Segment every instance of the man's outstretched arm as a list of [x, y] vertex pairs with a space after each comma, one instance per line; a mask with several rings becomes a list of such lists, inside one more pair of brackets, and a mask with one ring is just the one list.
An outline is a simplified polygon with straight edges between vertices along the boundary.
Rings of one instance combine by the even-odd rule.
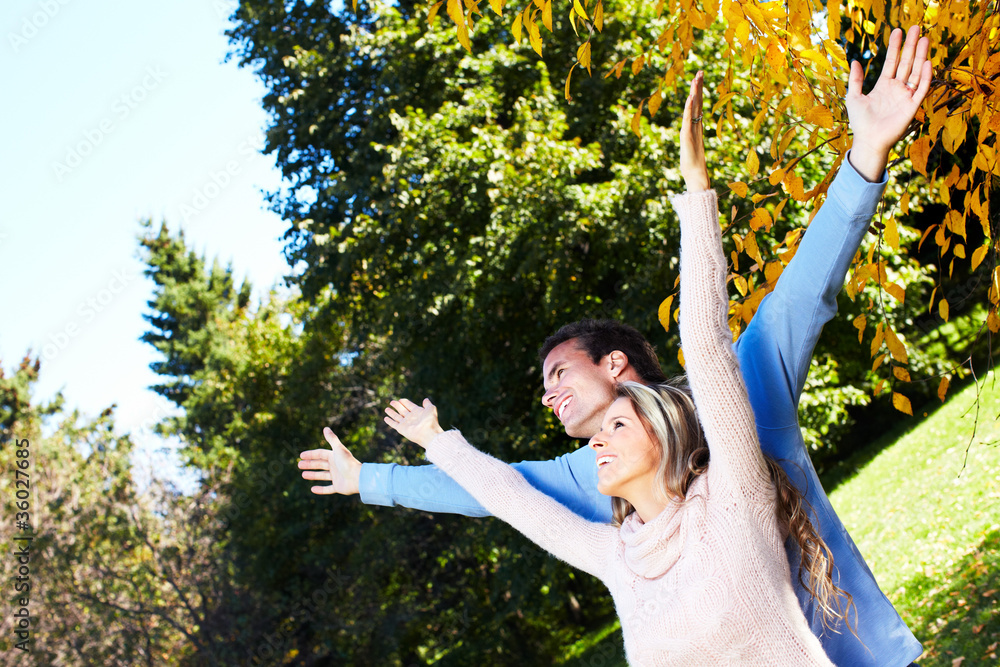
[[[375, 505], [400, 506], [431, 512], [459, 514], [470, 516], [490, 516], [489, 512], [458, 484], [436, 466], [430, 465], [412, 466], [364, 463], [357, 460], [330, 429], [323, 430], [331, 449], [319, 449], [302, 452], [299, 464], [304, 479], [331, 483], [312, 487], [314, 494], [360, 494], [362, 502]], [[587, 520], [609, 523], [611, 516], [610, 499], [597, 492], [596, 468], [593, 451], [585, 446], [575, 451], [548, 461], [529, 461], [512, 464], [533, 486]]]

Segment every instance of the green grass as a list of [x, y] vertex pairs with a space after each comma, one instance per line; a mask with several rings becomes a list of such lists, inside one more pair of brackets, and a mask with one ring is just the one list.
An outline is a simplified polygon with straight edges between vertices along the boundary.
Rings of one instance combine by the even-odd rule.
[[1000, 653], [1000, 473], [1000, 426], [1000, 386], [995, 386], [992, 374], [982, 387], [976, 418], [976, 385], [970, 385], [920, 422], [902, 416], [904, 432], [896, 432], [873, 444], [857, 458], [868, 462], [851, 478], [839, 485], [829, 496], [884, 591], [926, 650], [919, 664], [950, 666], [964, 656], [966, 665], [997, 664]]
[[[976, 419], [976, 385], [966, 387], [937, 410], [929, 409], [917, 419], [900, 415], [899, 427], [838, 467], [828, 481], [836, 480], [836, 487], [829, 496], [885, 592], [926, 650], [919, 660], [921, 667], [946, 667], [1000, 664], [1000, 453], [1000, 382], [994, 387], [992, 374], [981, 388]], [[570, 647], [565, 665], [588, 667], [625, 665], [620, 631], [616, 623]]]

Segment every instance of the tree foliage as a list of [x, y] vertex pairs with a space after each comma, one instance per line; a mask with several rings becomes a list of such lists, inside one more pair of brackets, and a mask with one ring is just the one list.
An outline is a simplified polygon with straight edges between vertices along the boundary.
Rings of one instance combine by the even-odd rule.
[[[954, 298], [948, 294], [957, 264], [980, 277], [983, 308], [978, 334], [1000, 332], [1000, 270], [997, 266], [997, 214], [993, 178], [1000, 174], [996, 139], [1000, 126], [996, 90], [1000, 83], [999, 14], [996, 2], [968, 3], [963, 0], [887, 2], [878, 0], [761, 2], [757, 0], [657, 0], [652, 21], [643, 16], [645, 5], [630, 6], [631, 16], [599, 0], [576, 0], [553, 4], [552, 0], [534, 0], [509, 8], [504, 0], [490, 0], [488, 11], [476, 0], [440, 0], [430, 4], [429, 23], [443, 7], [453, 23], [458, 41], [471, 54], [473, 40], [490, 10], [509, 30], [502, 38], [515, 44], [525, 40], [540, 57], [547, 41], [566, 51], [559, 23], [571, 25], [579, 44], [566, 76], [565, 97], [571, 99], [573, 71], [598, 69], [606, 77], [652, 72], [653, 82], [633, 90], [631, 129], [640, 135], [644, 110], [653, 118], [668, 95], [690, 77], [684, 73], [710, 28], [722, 30], [724, 38], [714, 56], [726, 65], [724, 75], [714, 80], [716, 99], [712, 109], [717, 137], [743, 143], [742, 170], [728, 186], [740, 198], [739, 217], [751, 227], [736, 243], [750, 248], [751, 269], [736, 279], [740, 297], [733, 302], [735, 331], [747, 323], [783, 266], [755, 238], [762, 227], [768, 229], [791, 201], [818, 207], [851, 142], [843, 99], [849, 60], [860, 59], [870, 64], [886, 45], [892, 27], [922, 24], [931, 42], [930, 59], [938, 76], [896, 159], [923, 177], [896, 198], [889, 197], [878, 251], [857, 258], [848, 289], [852, 297], [872, 283], [878, 294], [856, 319], [861, 334], [870, 324], [872, 371], [879, 379], [875, 394], [888, 382], [894, 386], [910, 382], [912, 345], [907, 345], [903, 322], [891, 316], [882, 296], [902, 301], [909, 283], [891, 271], [889, 255], [900, 252], [900, 233], [912, 209], [939, 203], [946, 207], [939, 218], [920, 229], [922, 242], [930, 237], [937, 251], [935, 285], [927, 299], [927, 309], [946, 323], [952, 315]], [[824, 178], [811, 186], [803, 161], [818, 148], [831, 154]], [[624, 41], [632, 48], [594, 60], [600, 45], [620, 45]], [[633, 31], [631, 40], [604, 28], [623, 20]], [[903, 412], [911, 412], [909, 398], [893, 390], [893, 404]], [[939, 373], [938, 395], [945, 396], [951, 374]], [[787, 253], [794, 253], [798, 236], [787, 239]], [[580, 98], [589, 105], [596, 101], [586, 94]]]

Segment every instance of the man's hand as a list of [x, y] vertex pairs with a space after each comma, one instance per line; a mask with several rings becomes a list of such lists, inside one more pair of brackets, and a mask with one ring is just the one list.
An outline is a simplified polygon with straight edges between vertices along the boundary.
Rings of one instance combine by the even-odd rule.
[[680, 135], [680, 168], [688, 192], [698, 192], [710, 189], [710, 181], [707, 169], [703, 141], [703, 72], [699, 71], [692, 82], [690, 92], [685, 104]]
[[411, 441], [425, 448], [437, 435], [443, 432], [438, 422], [436, 407], [432, 404], [430, 400], [425, 398], [422, 407], [415, 404], [407, 399], [402, 399], [391, 401], [391, 407], [385, 408], [385, 423]]
[[908, 31], [905, 42], [900, 50], [903, 34], [902, 30], [896, 28], [891, 34], [883, 68], [876, 85], [868, 95], [862, 95], [863, 73], [860, 63], [852, 61], [846, 102], [850, 124], [854, 136], [850, 161], [859, 174], [870, 182], [879, 182], [886, 167], [890, 150], [908, 128], [929, 89], [933, 74], [931, 63], [927, 58], [929, 41], [926, 37], [920, 38], [920, 26], [913, 26]]
[[322, 433], [332, 448], [301, 451], [298, 466], [302, 471], [302, 478], [308, 480], [321, 480], [333, 482], [329, 485], [311, 487], [311, 492], [320, 495], [340, 494], [351, 495], [359, 493], [359, 483], [361, 464], [341, 442], [331, 429], [325, 427]]

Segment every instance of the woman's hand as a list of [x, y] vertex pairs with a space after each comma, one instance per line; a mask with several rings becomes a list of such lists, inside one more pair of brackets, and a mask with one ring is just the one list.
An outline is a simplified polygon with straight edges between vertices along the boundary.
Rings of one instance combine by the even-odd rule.
[[688, 192], [699, 192], [710, 189], [710, 181], [705, 158], [702, 123], [703, 107], [703, 85], [704, 73], [699, 71], [692, 82], [690, 92], [685, 104], [680, 139], [680, 157], [681, 171]]
[[393, 400], [385, 410], [385, 423], [409, 440], [425, 448], [437, 435], [443, 432], [438, 421], [436, 408], [429, 399], [425, 398], [421, 407], [406, 399]]

